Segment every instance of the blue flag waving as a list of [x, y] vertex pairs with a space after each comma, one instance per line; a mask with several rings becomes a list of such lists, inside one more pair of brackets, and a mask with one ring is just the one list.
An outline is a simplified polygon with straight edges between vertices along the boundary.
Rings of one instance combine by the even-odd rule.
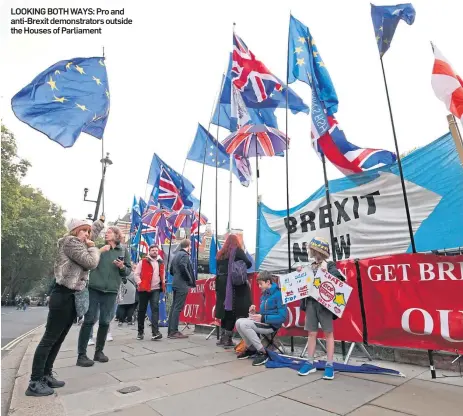
[[376, 6], [371, 3], [371, 14], [377, 43], [380, 55], [383, 56], [389, 48], [397, 26], [400, 20], [405, 21], [408, 25], [412, 25], [414, 23], [416, 12], [411, 3], [404, 4], [401, 4], [389, 6]]
[[329, 74], [317, 48], [314, 40], [308, 28], [297, 19], [291, 16], [289, 30], [289, 51], [288, 55], [289, 79], [290, 84], [298, 80], [307, 83], [312, 89], [316, 91], [318, 98], [321, 101], [329, 115], [336, 113], [338, 108], [338, 100], [337, 95]]
[[[193, 143], [187, 155], [187, 159], [201, 163], [204, 163], [209, 166], [215, 167], [217, 162], [217, 168], [229, 170], [230, 164], [230, 156], [226, 151], [222, 144], [217, 142], [217, 140], [200, 124], [198, 124], [197, 132]], [[247, 169], [242, 169], [242, 163], [237, 163], [241, 170], [238, 169], [235, 157], [233, 160], [233, 172], [238, 178], [243, 186], [249, 186], [251, 172]], [[249, 166], [249, 162], [245, 165]]]
[[109, 97], [109, 88], [104, 58], [98, 57], [91, 58], [77, 58], [58, 62], [41, 73], [29, 84], [16, 94], [11, 101], [13, 111], [20, 120], [46, 135], [52, 140], [64, 147], [72, 147], [82, 132], [101, 139], [103, 135], [109, 113], [110, 102]]

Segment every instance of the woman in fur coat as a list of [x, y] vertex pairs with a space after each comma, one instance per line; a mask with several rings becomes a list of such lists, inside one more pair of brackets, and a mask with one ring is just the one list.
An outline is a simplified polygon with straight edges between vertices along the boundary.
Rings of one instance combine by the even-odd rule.
[[84, 289], [87, 283], [90, 270], [97, 267], [100, 257], [100, 252], [93, 241], [104, 227], [103, 216], [91, 226], [86, 220], [71, 219], [67, 226], [70, 233], [58, 241], [58, 254], [54, 265], [55, 285], [50, 296], [49, 309], [45, 333], [36, 349], [33, 361], [31, 379], [25, 395], [30, 396], [47, 396], [54, 393], [54, 388], [63, 387], [65, 383], [56, 379], [53, 375], [53, 365], [62, 344], [76, 317], [75, 299], [74, 294]]

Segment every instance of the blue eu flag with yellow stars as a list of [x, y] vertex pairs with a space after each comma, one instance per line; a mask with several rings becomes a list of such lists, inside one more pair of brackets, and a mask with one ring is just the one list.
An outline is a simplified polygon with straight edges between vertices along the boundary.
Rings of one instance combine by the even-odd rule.
[[109, 86], [104, 58], [100, 57], [92, 58], [76, 58], [58, 62], [41, 73], [30, 83], [15, 95], [11, 102], [13, 111], [20, 120], [44, 134], [65, 148], [73, 146], [82, 131], [99, 139], [102, 138], [109, 114], [110, 102]]
[[308, 27], [292, 16], [290, 17], [288, 59], [289, 77], [289, 84], [299, 80], [308, 84], [315, 92], [318, 98], [324, 105], [329, 116], [337, 112], [338, 106], [338, 100], [337, 95], [329, 74], [317, 48], [317, 47]]
[[412, 25], [414, 23], [416, 12], [411, 3], [402, 4], [387, 6], [376, 6], [371, 3], [371, 13], [377, 44], [381, 58], [389, 48], [397, 26], [400, 20], [405, 21], [408, 25]]

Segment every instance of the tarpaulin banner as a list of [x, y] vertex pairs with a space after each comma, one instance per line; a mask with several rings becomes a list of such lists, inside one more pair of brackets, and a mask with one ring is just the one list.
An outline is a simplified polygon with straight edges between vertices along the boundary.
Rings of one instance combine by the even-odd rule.
[[426, 254], [403, 254], [362, 260], [359, 263], [368, 332], [368, 343], [394, 347], [455, 351], [463, 351], [463, 256], [441, 256]]
[[184, 307], [181, 312], [180, 317], [180, 321], [185, 323], [194, 324], [204, 324], [205, 304], [204, 294], [205, 284], [206, 280], [198, 280], [196, 288], [190, 288], [187, 297]]
[[[336, 260], [359, 259], [411, 252], [409, 231], [404, 203], [402, 187], [396, 164], [329, 181]], [[424, 252], [445, 248], [457, 248], [462, 245], [463, 215], [463, 170], [451, 135], [447, 134], [426, 146], [418, 149], [403, 158], [402, 162], [412, 225], [417, 251]], [[292, 267], [307, 261], [307, 245], [315, 235], [330, 241], [330, 224], [328, 207], [325, 196], [325, 187], [323, 186], [298, 205], [290, 209], [288, 218], [286, 208], [279, 210], [272, 209], [264, 204], [259, 204], [259, 248], [256, 266], [259, 270], [280, 271], [288, 268], [288, 232], [291, 240], [290, 255]]]

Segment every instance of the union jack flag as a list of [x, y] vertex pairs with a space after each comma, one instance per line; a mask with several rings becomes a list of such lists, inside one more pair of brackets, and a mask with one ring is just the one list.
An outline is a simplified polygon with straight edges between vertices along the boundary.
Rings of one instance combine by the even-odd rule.
[[170, 175], [168, 171], [162, 165], [161, 169], [161, 173], [159, 182], [158, 195], [158, 200], [162, 207], [171, 209], [174, 211], [178, 211], [184, 209], [184, 203], [180, 191], [175, 184]]
[[251, 52], [243, 41], [235, 33], [233, 35], [232, 71], [231, 71], [233, 84], [242, 94], [246, 98], [250, 101], [259, 103], [265, 101], [275, 89], [279, 91], [283, 89], [279, 81], [262, 62], [256, 59], [255, 55]]
[[389, 151], [380, 149], [361, 148], [349, 142], [346, 138], [337, 121], [334, 116], [327, 116], [326, 111], [321, 103], [313, 95], [312, 108], [312, 144], [318, 155], [324, 154], [328, 160], [332, 163], [345, 175], [353, 174], [391, 164], [396, 161], [396, 154]]

